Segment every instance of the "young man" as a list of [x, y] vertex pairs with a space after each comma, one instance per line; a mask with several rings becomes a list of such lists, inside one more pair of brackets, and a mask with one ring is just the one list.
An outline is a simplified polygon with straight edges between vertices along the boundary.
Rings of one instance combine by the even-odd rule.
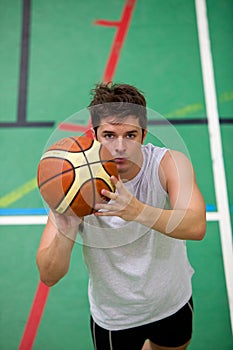
[[[191, 279], [193, 271], [187, 258], [185, 240], [200, 240], [204, 237], [206, 221], [204, 201], [196, 183], [194, 172], [189, 161], [182, 153], [150, 145], [142, 146], [147, 132], [146, 101], [141, 92], [134, 87], [126, 84], [103, 84], [96, 87], [90, 109], [95, 137], [111, 151], [118, 168], [119, 179], [111, 178], [116, 188], [115, 193], [103, 190], [102, 194], [110, 199], [108, 203], [96, 204], [96, 213], [83, 218], [82, 231], [84, 257], [89, 273], [89, 297], [91, 312], [91, 330], [95, 349], [133, 350], [186, 349], [190, 341], [192, 333], [192, 294]], [[51, 212], [43, 234], [37, 256], [37, 262], [42, 281], [50, 287], [60, 280], [68, 271], [70, 258], [80, 219], [76, 217], [68, 217]]]

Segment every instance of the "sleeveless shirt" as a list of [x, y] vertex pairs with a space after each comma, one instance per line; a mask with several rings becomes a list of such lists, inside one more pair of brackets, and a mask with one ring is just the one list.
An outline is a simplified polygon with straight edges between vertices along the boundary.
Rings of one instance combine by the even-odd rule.
[[[138, 223], [134, 222], [127, 222], [118, 217], [97, 217], [91, 215], [84, 218], [84, 227], [81, 235], [83, 242], [83, 253], [89, 276], [89, 282], [88, 291], [91, 314], [95, 322], [102, 327], [109, 330], [120, 330], [150, 323], [172, 315], [187, 303], [192, 293], [191, 279], [194, 272], [188, 260], [185, 241], [172, 238]], [[148, 144], [142, 147], [143, 159], [142, 167], [136, 177], [124, 184], [137, 199], [149, 205], [159, 208], [168, 208], [169, 203], [167, 194], [160, 182], [158, 172], [160, 163], [167, 149]]]

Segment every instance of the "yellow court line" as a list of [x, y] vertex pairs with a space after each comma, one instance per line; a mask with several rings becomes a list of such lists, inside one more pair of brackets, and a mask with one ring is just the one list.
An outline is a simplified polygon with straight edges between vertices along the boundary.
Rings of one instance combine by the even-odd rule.
[[38, 179], [34, 178], [33, 179], [27, 182], [23, 185], [19, 187], [15, 190], [0, 198], [0, 207], [6, 207], [15, 202], [33, 190], [37, 188], [37, 180]]
[[204, 110], [204, 105], [202, 104], [196, 104], [198, 103], [194, 104], [187, 105], [181, 108], [165, 114], [165, 117], [169, 118], [170, 117], [183, 117], [189, 114], [203, 110]]
[[233, 100], [233, 91], [229, 91], [222, 93], [219, 97], [220, 104], [221, 103], [228, 102]]
[[[172, 117], [184, 117], [190, 114], [204, 110], [204, 104], [198, 103], [193, 103], [195, 104], [190, 104], [183, 107], [175, 110], [171, 112], [165, 114], [165, 117], [169, 118]], [[224, 103], [229, 102], [233, 100], [233, 91], [228, 91], [221, 93], [219, 96], [219, 101], [220, 103]]]

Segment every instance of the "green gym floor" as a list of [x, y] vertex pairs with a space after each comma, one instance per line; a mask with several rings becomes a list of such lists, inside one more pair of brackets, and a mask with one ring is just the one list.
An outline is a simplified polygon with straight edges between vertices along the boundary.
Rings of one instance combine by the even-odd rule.
[[[216, 211], [217, 205], [213, 175], [205, 102], [194, 0], [130, 0], [56, 0], [0, 0], [0, 34], [1, 38], [0, 55], [0, 142], [1, 146], [0, 161], [1, 166], [0, 191], [0, 220], [8, 218], [9, 222], [0, 224], [1, 257], [0, 262], [1, 283], [0, 288], [0, 350], [31, 350], [62, 350], [66, 349], [93, 350], [89, 328], [89, 311], [87, 295], [88, 276], [83, 262], [81, 245], [75, 243], [69, 273], [56, 285], [49, 290], [38, 291], [39, 278], [35, 257], [44, 225], [29, 221], [44, 214], [42, 201], [35, 182], [37, 166], [45, 145], [53, 131], [70, 116], [86, 107], [90, 101], [89, 90], [104, 77], [134, 85], [144, 92], [150, 109], [158, 111], [173, 124], [187, 148], [196, 172], [198, 184], [204, 196], [208, 212]], [[225, 279], [219, 221], [208, 221], [206, 235], [203, 241], [191, 241], [187, 243], [190, 260], [195, 270], [193, 281], [193, 292], [195, 307], [194, 332], [190, 350], [229, 350], [233, 348], [230, 313]], [[233, 199], [232, 167], [233, 145], [232, 137], [233, 125], [233, 0], [207, 0], [207, 10], [219, 116], [231, 222]], [[111, 53], [114, 41], [117, 55], [115, 61]], [[120, 19], [124, 27], [124, 36], [119, 33]], [[150, 124], [149, 131], [153, 134], [156, 130], [156, 126]], [[24, 220], [22, 224], [14, 224], [20, 218]], [[120, 34], [117, 43], [116, 33]], [[123, 20], [123, 9], [126, 15]]]

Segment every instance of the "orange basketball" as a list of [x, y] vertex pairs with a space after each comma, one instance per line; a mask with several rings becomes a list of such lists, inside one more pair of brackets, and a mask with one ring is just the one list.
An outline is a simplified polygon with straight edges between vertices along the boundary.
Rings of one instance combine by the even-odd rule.
[[39, 190], [43, 198], [50, 208], [60, 213], [70, 215], [75, 214], [80, 217], [92, 214], [96, 203], [108, 200], [100, 194], [101, 189], [106, 189], [113, 192], [115, 189], [110, 180], [110, 175], [118, 176], [116, 164], [110, 152], [102, 144], [95, 140], [85, 136], [75, 136], [62, 139], [50, 147], [42, 156], [38, 167], [37, 178]]

